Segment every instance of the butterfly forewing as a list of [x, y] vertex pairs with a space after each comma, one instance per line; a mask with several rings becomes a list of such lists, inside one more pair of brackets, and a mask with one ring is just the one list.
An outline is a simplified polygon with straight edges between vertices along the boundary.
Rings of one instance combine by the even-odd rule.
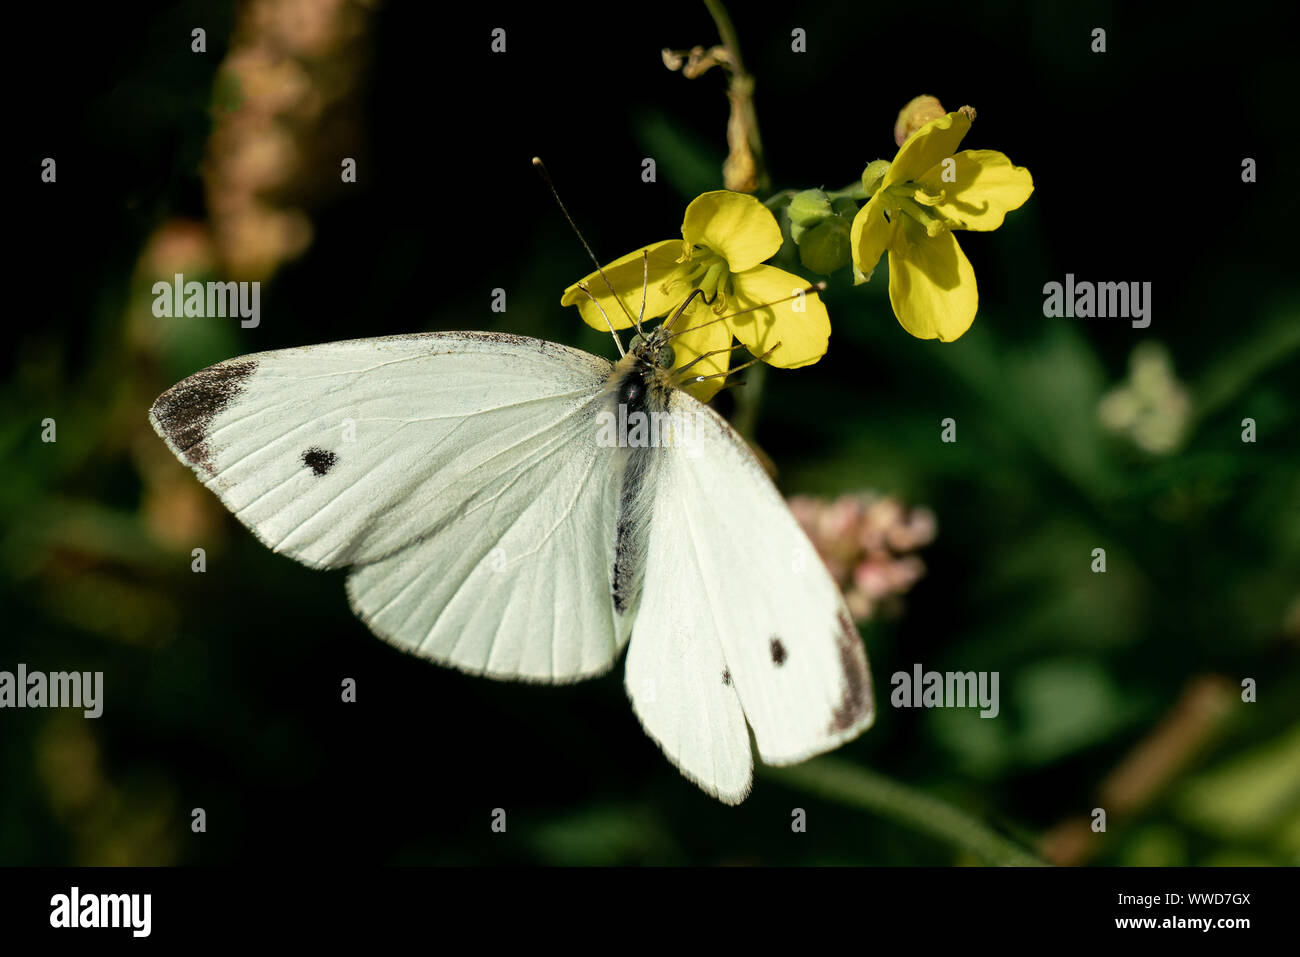
[[269, 546], [315, 568], [353, 567], [348, 589], [354, 607], [379, 635], [408, 650], [471, 671], [542, 681], [564, 681], [608, 669], [628, 629], [610, 603], [619, 460], [596, 446], [593, 418], [612, 368], [604, 359], [540, 340], [486, 333], [442, 333], [350, 341], [251, 355], [203, 370], [164, 393], [151, 409], [151, 421], [171, 448], [247, 527]]

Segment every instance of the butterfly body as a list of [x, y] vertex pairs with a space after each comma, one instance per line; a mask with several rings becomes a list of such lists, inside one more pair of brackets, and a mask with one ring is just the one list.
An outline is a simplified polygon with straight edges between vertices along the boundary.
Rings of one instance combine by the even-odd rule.
[[[685, 776], [728, 804], [743, 800], [752, 780], [751, 728], [760, 757], [772, 764], [794, 763], [853, 738], [872, 723], [874, 710], [865, 652], [838, 590], [760, 464], [726, 421], [678, 387], [668, 337], [660, 328], [639, 339], [617, 363], [546, 341], [493, 333], [437, 333], [333, 343], [245, 356], [202, 370], [161, 395], [149, 413], [153, 425], [175, 454], [268, 546], [314, 568], [346, 568], [349, 604], [374, 633], [414, 655], [496, 679], [564, 683], [606, 672], [628, 644], [625, 684], [644, 728]], [[647, 435], [619, 424], [655, 423]]]
[[[665, 454], [666, 447], [656, 442], [632, 443], [626, 429], [616, 430], [614, 448], [621, 449], [619, 466], [620, 478], [614, 566], [611, 577], [611, 595], [615, 610], [619, 615], [634, 612], [643, 580], [654, 500], [647, 487], [654, 473], [656, 455]], [[610, 379], [614, 405], [601, 410], [616, 423], [639, 422], [653, 426], [667, 415], [674, 386], [671, 377], [672, 357], [661, 355], [661, 346], [656, 338], [638, 343], [613, 367]]]

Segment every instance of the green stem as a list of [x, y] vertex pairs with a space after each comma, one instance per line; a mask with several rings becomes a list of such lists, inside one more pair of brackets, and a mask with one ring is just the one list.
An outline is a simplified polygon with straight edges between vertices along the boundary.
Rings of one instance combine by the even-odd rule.
[[800, 191], [793, 189], [786, 189], [774, 193], [762, 202], [769, 209], [774, 209], [784, 200], [788, 201]]
[[828, 197], [832, 200], [843, 198], [847, 198], [857, 201], [863, 201], [869, 198], [860, 178], [854, 182], [840, 190], [828, 192]]
[[869, 811], [967, 851], [989, 864], [1003, 866], [1045, 866], [1044, 862], [1016, 844], [997, 834], [961, 810], [891, 779], [836, 758], [822, 758], [791, 767], [762, 767], [762, 773], [801, 790], [853, 807]]
[[740, 57], [738, 37], [725, 5], [719, 0], [704, 0], [705, 5], [714, 21], [723, 44], [727, 48], [733, 59], [733, 68], [735, 73], [740, 74], [745, 73], [742, 61]]

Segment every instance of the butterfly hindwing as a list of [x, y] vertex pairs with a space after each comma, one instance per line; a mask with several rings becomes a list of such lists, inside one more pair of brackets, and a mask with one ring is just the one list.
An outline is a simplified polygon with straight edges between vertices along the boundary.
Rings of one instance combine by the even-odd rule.
[[[792, 764], [833, 748], [869, 727], [874, 717], [871, 683], [862, 643], [837, 588], [781, 496], [747, 446], [721, 417], [683, 392], [673, 392], [669, 401], [675, 444], [658, 457], [644, 596], [634, 627], [632, 647], [689, 648], [681, 659], [700, 671], [699, 687], [713, 690], [681, 705], [682, 714], [647, 709], [638, 698], [637, 681], [670, 679], [677, 664], [666, 654], [634, 675], [629, 655], [628, 687], [634, 706], [649, 732], [689, 777], [708, 779], [709, 767], [730, 768], [739, 764], [739, 738], [732, 732], [703, 738], [708, 755], [695, 754], [696, 739], [673, 728], [715, 722], [714, 712], [742, 714], [753, 731], [760, 757], [768, 764]], [[744, 761], [749, 761], [748, 740], [744, 741]]]
[[[717, 609], [701, 593], [702, 569], [694, 562], [695, 552], [689, 548], [670, 555], [668, 549], [654, 549], [653, 540], [640, 611], [636, 619], [625, 670], [625, 684], [636, 714], [648, 734], [686, 777], [723, 802], [736, 805], [746, 797], [752, 781], [752, 760], [749, 736], [741, 704], [711, 617]], [[675, 511], [656, 502], [656, 520]], [[651, 530], [652, 537], [661, 526], [657, 524]]]
[[630, 621], [616, 613], [611, 598], [619, 478], [611, 450], [597, 445], [588, 410], [578, 410], [546, 433], [516, 447], [510, 464], [498, 462], [491, 480], [479, 486], [474, 475], [452, 493], [463, 505], [422, 538], [394, 554], [356, 568], [346, 583], [352, 608], [380, 636], [409, 651], [480, 675], [552, 682], [575, 680], [607, 671], [626, 638]]

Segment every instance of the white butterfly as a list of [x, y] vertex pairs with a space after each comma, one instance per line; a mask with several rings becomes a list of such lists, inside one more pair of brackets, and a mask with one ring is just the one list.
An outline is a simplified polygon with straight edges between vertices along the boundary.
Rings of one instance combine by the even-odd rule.
[[[152, 406], [150, 420], [168, 445], [257, 537], [271, 548], [315, 569], [351, 568], [346, 587], [353, 610], [376, 634], [407, 652], [469, 672], [499, 678], [562, 684], [606, 672], [630, 637], [624, 682], [642, 726], [686, 777], [726, 803], [740, 803], [750, 790], [753, 763], [747, 722], [764, 763], [794, 764], [859, 735], [875, 718], [871, 683], [863, 645], [838, 589], [819, 561], [798, 561], [813, 548], [758, 461], [726, 420], [679, 388], [672, 370], [671, 320], [639, 339], [616, 364], [572, 348], [516, 335], [464, 332], [371, 338], [254, 354], [203, 369], [165, 392]], [[668, 443], [635, 446], [607, 441], [608, 425], [621, 407], [657, 422]]]

